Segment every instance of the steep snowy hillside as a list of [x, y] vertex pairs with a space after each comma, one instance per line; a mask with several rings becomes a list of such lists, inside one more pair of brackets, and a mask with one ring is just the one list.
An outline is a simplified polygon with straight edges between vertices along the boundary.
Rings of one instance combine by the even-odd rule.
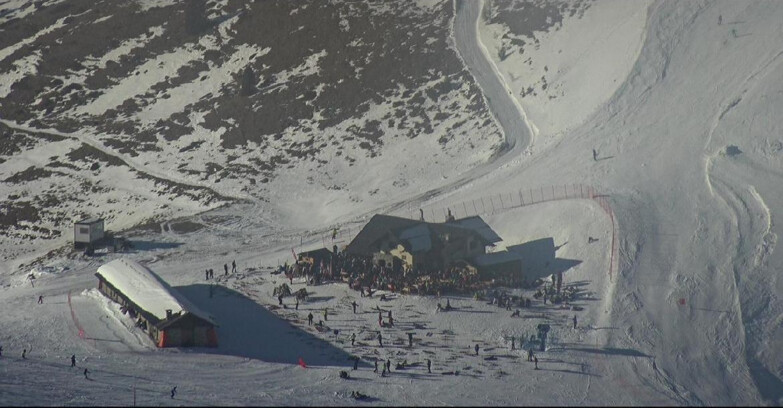
[[[460, 63], [449, 34], [454, 7], [447, 1], [365, 3], [349, 1], [302, 3], [283, 1], [107, 2], [71, 1], [5, 2], [0, 12], [0, 131], [5, 141], [1, 155], [3, 206], [9, 208], [2, 241], [6, 259], [68, 233], [71, 222], [85, 215], [104, 216], [110, 229], [119, 230], [151, 218], [158, 219], [198, 212], [237, 200], [257, 202], [270, 223], [280, 225], [328, 225], [334, 218], [352, 213], [361, 202], [374, 206], [394, 202], [485, 162], [500, 150], [503, 139], [467, 69]], [[313, 211], [294, 217], [286, 213], [290, 200], [317, 207], [329, 201], [342, 210]], [[397, 169], [378, 176], [367, 168]], [[408, 174], [433, 174], [424, 183]], [[117, 204], [90, 209], [93, 202]]]
[[[0, 6], [0, 88], [3, 249], [7, 264], [0, 277], [0, 333], [0, 399], [12, 405], [350, 405], [783, 405], [783, 280], [783, 256], [777, 247], [783, 196], [783, 24], [783, 3], [763, 1], [544, 1], [244, 2], [171, 3], [157, 0], [91, 3], [67, 1], [36, 2], [10, 1]], [[346, 244], [378, 209], [395, 215], [439, 221], [450, 211], [458, 217], [479, 214], [503, 239], [495, 250], [538, 240], [553, 241], [552, 258], [529, 260], [524, 273], [545, 279], [561, 270], [566, 287], [578, 293], [570, 309], [542, 302], [533, 289], [508, 289], [534, 302], [519, 315], [469, 295], [417, 296], [381, 291], [389, 300], [361, 296], [340, 282], [309, 286], [302, 278], [288, 283], [311, 294], [297, 309], [290, 297], [281, 308], [272, 290], [286, 280], [272, 270], [303, 250]], [[219, 348], [157, 349], [121, 310], [96, 292], [95, 269], [120, 256], [143, 263], [219, 321]], [[41, 251], [61, 247], [74, 214], [103, 214], [116, 226], [142, 224], [126, 232], [136, 249], [84, 258], [66, 246], [38, 258]], [[549, 347], [529, 363], [523, 350], [540, 323], [550, 325]], [[373, 372], [373, 363], [388, 360], [395, 366], [390, 375]], [[379, 328], [377, 316], [392, 310], [395, 326]], [[307, 324], [310, 312], [330, 327], [320, 331]], [[371, 396], [365, 403], [349, 397], [352, 390]], [[457, 310], [436, 312], [446, 297]], [[115, 42], [102, 33], [111, 28], [123, 35]], [[235, 259], [238, 272], [220, 274]], [[78, 356], [78, 371], [69, 367], [71, 354]], [[204, 281], [210, 267], [222, 276]], [[360, 357], [358, 370], [351, 370], [351, 357]]]

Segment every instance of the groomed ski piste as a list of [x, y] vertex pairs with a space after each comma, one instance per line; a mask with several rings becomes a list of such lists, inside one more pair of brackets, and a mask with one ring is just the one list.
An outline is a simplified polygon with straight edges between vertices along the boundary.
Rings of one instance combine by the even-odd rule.
[[[270, 215], [261, 202], [238, 203], [127, 235], [136, 249], [90, 257], [56, 255], [34, 270], [34, 288], [27, 278], [31, 271], [7, 266], [30, 258], [5, 261], [7, 274], [0, 277], [0, 405], [560, 405], [783, 405], [783, 282], [778, 278], [783, 260], [776, 249], [783, 196], [783, 64], [783, 5], [775, 2], [597, 2], [578, 17], [564, 19], [560, 29], [541, 34], [519, 54], [536, 62], [524, 67], [513, 53], [499, 57], [505, 27], [486, 16], [471, 24], [492, 3], [455, 2], [454, 37], [457, 50], [484, 54], [484, 62], [462, 55], [507, 139], [518, 122], [527, 128], [508, 142], [508, 152], [450, 179], [395, 164], [367, 170], [365, 192], [376, 185], [368, 173], [402, 175], [421, 186], [421, 194], [378, 202], [351, 201], [343, 208], [329, 209], [331, 197], [308, 197], [300, 202], [282, 193], [268, 199], [286, 210]], [[580, 261], [564, 273], [564, 285], [580, 288], [579, 312], [536, 301], [516, 319], [506, 310], [466, 295], [418, 296], [380, 292], [367, 299], [340, 282], [313, 286], [295, 278], [291, 289], [306, 287], [311, 297], [294, 311], [291, 298], [279, 309], [272, 289], [287, 280], [270, 272], [300, 251], [347, 244], [374, 212], [417, 218], [420, 207], [428, 221], [441, 221], [447, 207], [460, 216], [478, 214], [502, 237], [501, 248], [551, 236], [559, 259]], [[96, 268], [121, 256], [147, 266], [218, 323], [218, 348], [159, 348], [114, 304], [97, 291]], [[552, 325], [547, 351], [537, 352], [538, 370], [528, 361], [524, 350], [511, 350], [510, 338], [529, 337], [540, 322]], [[546, 66], [548, 88], [560, 91], [556, 98], [519, 92], [533, 70], [541, 76]], [[306, 325], [308, 312], [320, 320], [325, 307], [329, 312], [325, 333]], [[377, 308], [394, 313], [395, 327], [378, 328]], [[372, 369], [374, 360], [392, 360], [392, 374], [382, 377]], [[236, 261], [238, 271], [224, 276], [222, 265]], [[426, 158], [424, 151], [400, 156], [412, 162]], [[456, 310], [437, 313], [436, 305], [447, 300]], [[204, 281], [204, 269], [215, 269], [216, 280]], [[589, 52], [584, 47], [576, 38], [594, 39]], [[349, 397], [352, 390], [370, 396], [362, 401]], [[358, 371], [351, 370], [353, 355], [362, 358]], [[315, 210], [330, 222], [313, 224]], [[532, 291], [516, 289], [515, 293], [531, 298]], [[398, 371], [394, 365], [407, 360], [409, 367]], [[70, 355], [77, 355], [77, 368], [70, 368]], [[413, 347], [407, 347], [408, 332], [414, 333]], [[340, 232], [333, 242], [330, 232], [336, 226]], [[340, 370], [348, 371], [351, 379], [340, 379]], [[374, 338], [381, 330], [383, 347]]]

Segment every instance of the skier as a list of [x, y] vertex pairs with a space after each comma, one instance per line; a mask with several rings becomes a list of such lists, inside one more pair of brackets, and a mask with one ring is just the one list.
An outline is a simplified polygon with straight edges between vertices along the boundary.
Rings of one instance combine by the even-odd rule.
[[424, 221], [424, 216], [423, 209], [420, 208], [420, 221]]
[[388, 318], [391, 319], [392, 317], [392, 312], [390, 309], [388, 312]]
[[533, 369], [538, 370], [538, 366], [537, 365], [538, 361], [537, 357], [534, 356], [534, 360], [535, 368]]
[[279, 305], [283, 305], [283, 296], [282, 294], [278, 296]]
[[298, 298], [297, 296], [295, 306], [295, 310], [298, 310], [299, 302]]
[[354, 361], [353, 370], [357, 370], [358, 368], [358, 366], [360, 359], [357, 355], [357, 357], [354, 357]]
[[89, 379], [88, 374], [90, 373], [88, 369], [86, 368], [85, 368], [83, 373], [85, 378], [85, 379]]
[[235, 260], [232, 260], [232, 273], [235, 273], [236, 271], [236, 264]]
[[228, 264], [224, 264], [224, 268], [225, 274], [223, 275], [227, 276], [228, 274]]
[[377, 373], [378, 365], [377, 359], [374, 364], [374, 371], [372, 372]]
[[511, 342], [511, 349], [512, 351], [515, 350], [515, 339], [512, 335]]
[[413, 333], [408, 333], [409, 347], [412, 347], [412, 343]]
[[75, 355], [72, 355], [71, 358], [71, 367], [75, 367], [76, 365], [76, 360]]
[[42, 304], [43, 302], [43, 296], [41, 295], [39, 295], [38, 302], [38, 304]]
[[25, 359], [26, 359], [26, 351], [27, 353], [26, 347], [24, 350], [23, 348], [22, 358]]
[[392, 327], [393, 327], [394, 323], [393, 325], [393, 319], [390, 315], [389, 317], [389, 326]]
[[431, 373], [431, 360], [429, 359], [427, 359], [427, 365], [428, 373]]
[[378, 332], [377, 338], [379, 343], [379, 347], [383, 348], [382, 340], [382, 336], [380, 332]]
[[390, 359], [387, 359], [386, 363], [386, 367], [389, 374], [391, 373], [391, 364]]
[[209, 280], [209, 271], [208, 268], [205, 272], [205, 280]]
[[171, 399], [175, 399], [174, 398], [177, 392], [177, 386], [174, 386], [171, 390]]
[[479, 354], [479, 346], [477, 343], [474, 348], [475, 352], [478, 357]]
[[324, 321], [328, 321], [328, 310], [326, 307], [323, 312], [324, 317]]
[[214, 277], [214, 270], [210, 268], [209, 270], [210, 274], [210, 278], [213, 279]]
[[2, 346], [0, 346], [0, 357], [2, 357], [2, 350], [3, 350]]
[[312, 325], [313, 319], [313, 314], [310, 312], [308, 315], [308, 326], [311, 325]]
[[573, 317], [573, 328], [576, 329], [577, 325], [577, 317], [575, 314]]
[[528, 354], [527, 361], [530, 362], [532, 361], [533, 357], [533, 351], [531, 347], [529, 350], [528, 348]]
[[358, 305], [354, 300], [351, 305], [352, 305], [353, 309], [353, 313], [356, 314], [356, 308]]
[[594, 161], [597, 161], [597, 151], [594, 149], [592, 150], [593, 156]]
[[354, 346], [356, 336], [355, 333], [352, 333], [351, 338], [351, 345]]

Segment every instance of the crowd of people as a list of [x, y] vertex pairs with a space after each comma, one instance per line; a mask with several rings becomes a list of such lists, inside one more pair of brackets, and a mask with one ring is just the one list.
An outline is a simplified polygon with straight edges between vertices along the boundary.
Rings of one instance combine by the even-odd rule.
[[439, 295], [443, 293], [475, 293], [491, 286], [492, 282], [488, 280], [481, 280], [475, 269], [467, 265], [461, 266], [453, 265], [447, 268], [429, 267], [411, 267], [395, 262], [391, 265], [375, 262], [371, 258], [334, 251], [331, 256], [312, 261], [300, 261], [292, 265], [284, 264], [280, 270], [292, 282], [294, 278], [304, 277], [309, 284], [319, 284], [326, 281], [343, 280], [353, 289], [361, 292], [362, 296], [369, 295], [378, 290], [385, 290], [406, 294], [429, 295]]

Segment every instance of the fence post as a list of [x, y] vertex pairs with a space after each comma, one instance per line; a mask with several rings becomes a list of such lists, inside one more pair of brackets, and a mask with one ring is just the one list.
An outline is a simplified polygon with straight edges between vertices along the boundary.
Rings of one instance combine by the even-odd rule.
[[478, 214], [478, 212], [475, 205], [475, 199], [472, 199], [472, 203], [474, 211], [476, 214], [477, 216]]
[[467, 211], [466, 206], [464, 200], [463, 203], [463, 208], [465, 215], [465, 217], [469, 216], [467, 215]]
[[505, 209], [505, 207], [504, 203], [502, 199], [502, 195], [500, 193], [499, 195], [499, 201], [500, 199], [502, 209]]
[[481, 200], [483, 213], [486, 213], [487, 212], [484, 201], [484, 197], [481, 197]]

